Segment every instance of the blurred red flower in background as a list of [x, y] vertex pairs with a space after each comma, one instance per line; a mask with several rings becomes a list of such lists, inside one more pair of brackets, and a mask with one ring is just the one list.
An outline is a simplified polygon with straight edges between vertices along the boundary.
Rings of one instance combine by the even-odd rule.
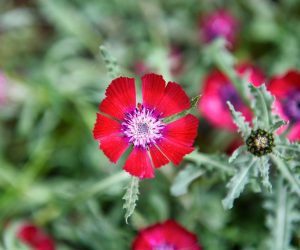
[[7, 98], [7, 81], [5, 76], [0, 70], [0, 105], [4, 104]]
[[53, 239], [42, 231], [41, 229], [34, 225], [29, 223], [26, 223], [21, 226], [17, 234], [18, 239], [22, 242], [29, 246], [34, 250], [55, 250], [55, 247]]
[[138, 235], [134, 241], [132, 247], [133, 250], [199, 250], [203, 249], [198, 244], [196, 235], [188, 231], [176, 222], [177, 221], [168, 220], [163, 223], [158, 223], [144, 229], [140, 231]]
[[300, 140], [300, 73], [295, 70], [291, 70], [286, 73], [287, 74], [276, 76], [272, 78], [268, 87], [271, 93], [276, 97], [275, 106], [275, 112], [279, 114], [283, 120], [288, 120], [291, 124], [291, 130], [288, 136], [290, 140]]
[[[171, 161], [175, 164], [179, 164], [184, 156], [194, 150], [192, 146], [197, 133], [198, 123], [198, 119], [190, 114], [170, 123], [165, 123], [163, 119], [190, 108], [190, 102], [188, 97], [179, 84], [170, 81], [167, 85], [162, 76], [154, 74], [147, 74], [142, 77], [142, 104], [136, 105], [136, 97], [135, 82], [133, 78], [121, 77], [113, 80], [106, 91], [106, 97], [100, 104], [99, 109], [101, 113], [97, 113], [97, 118], [93, 132], [94, 137], [99, 143], [101, 149], [111, 162], [116, 163], [124, 152], [132, 146], [132, 150], [127, 159], [123, 168], [132, 175], [141, 178], [150, 178], [154, 177], [154, 172], [153, 167], [158, 168], [166, 164]], [[150, 159], [149, 154], [150, 154], [152, 161]]]
[[219, 10], [214, 12], [204, 15], [199, 22], [200, 32], [200, 37], [203, 42], [209, 43], [215, 39], [221, 37], [225, 39], [227, 43], [227, 48], [232, 49], [236, 43], [238, 30], [239, 30], [239, 24], [235, 17], [231, 15], [228, 11], [224, 10]]
[[[243, 102], [239, 96], [238, 93], [228, 77], [218, 70], [214, 70], [209, 75], [208, 74], [204, 80], [202, 95], [199, 104], [199, 109], [203, 116], [215, 126], [219, 128], [224, 128], [232, 131], [236, 131], [236, 125], [233, 123], [229, 108], [225, 102], [230, 101], [234, 107], [244, 115], [248, 121], [251, 119], [251, 111]], [[248, 81], [254, 85], [257, 86], [261, 85], [264, 81], [265, 77], [262, 71], [258, 68], [248, 63], [243, 63], [236, 66], [236, 71], [240, 76], [244, 76], [245, 74], [249, 74], [249, 78]]]

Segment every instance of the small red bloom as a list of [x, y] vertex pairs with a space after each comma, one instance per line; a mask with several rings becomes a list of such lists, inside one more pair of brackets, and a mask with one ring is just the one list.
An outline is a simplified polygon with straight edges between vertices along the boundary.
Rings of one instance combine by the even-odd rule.
[[188, 231], [183, 227], [176, 222], [172, 220], [168, 220], [163, 223], [159, 223], [151, 226], [140, 231], [138, 235], [134, 241], [132, 246], [132, 250], [199, 250], [203, 249], [198, 244], [196, 235]]
[[17, 236], [21, 241], [29, 246], [34, 250], [55, 250], [55, 246], [53, 240], [47, 235], [39, 228], [36, 226], [32, 224], [25, 224], [20, 227], [20, 228], [17, 234]]
[[[236, 127], [232, 120], [230, 112], [226, 103], [228, 101], [230, 101], [236, 109], [243, 113], [247, 120], [251, 120], [250, 119], [252, 115], [250, 110], [242, 101], [234, 87], [230, 81], [227, 76], [219, 71], [215, 70], [204, 79], [204, 83], [203, 87], [202, 96], [199, 103], [199, 109], [203, 116], [211, 122], [215, 126], [221, 128], [225, 128], [232, 131], [236, 131]], [[236, 66], [236, 70], [239, 75], [242, 76], [245, 74], [249, 74], [249, 82], [256, 86], [261, 85], [264, 81], [264, 75], [261, 70], [248, 63], [243, 63]]]
[[300, 140], [300, 73], [295, 70], [290, 70], [284, 75], [276, 76], [272, 78], [268, 87], [270, 91], [276, 98], [275, 107], [275, 111], [283, 118], [281, 119], [288, 120], [292, 124], [292, 128], [288, 138], [291, 140]]
[[220, 10], [213, 12], [206, 15], [201, 19], [199, 23], [200, 29], [200, 34], [201, 38], [205, 43], [209, 43], [215, 39], [215, 38], [222, 37], [226, 40], [228, 48], [233, 48], [236, 42], [236, 37], [239, 27], [238, 21], [227, 11], [225, 10]]
[[113, 80], [106, 91], [106, 97], [100, 104], [99, 109], [101, 113], [97, 113], [97, 118], [93, 132], [94, 138], [100, 143], [100, 148], [109, 159], [115, 164], [121, 156], [128, 148], [132, 148], [131, 152], [123, 168], [132, 175], [141, 178], [150, 178], [154, 177], [154, 172], [153, 167], [158, 168], [166, 164], [170, 161], [177, 165], [181, 162], [182, 158], [187, 154], [193, 151], [192, 145], [197, 134], [198, 119], [190, 114], [170, 123], [166, 123], [162, 119], [190, 108], [190, 102], [188, 97], [179, 84], [172, 82], [166, 84], [162, 76], [154, 74], [147, 74], [142, 77], [142, 104], [136, 105], [136, 97], [135, 82], [133, 78], [121, 77]]

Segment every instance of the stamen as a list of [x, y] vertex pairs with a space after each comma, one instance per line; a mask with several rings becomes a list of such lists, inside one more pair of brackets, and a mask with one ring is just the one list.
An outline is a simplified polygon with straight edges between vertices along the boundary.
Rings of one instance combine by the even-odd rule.
[[130, 113], [126, 114], [126, 118], [122, 124], [122, 129], [125, 135], [134, 146], [140, 146], [145, 148], [150, 145], [156, 143], [162, 136], [162, 131], [165, 126], [160, 118], [154, 114], [154, 110], [147, 109], [140, 104], [135, 110]]

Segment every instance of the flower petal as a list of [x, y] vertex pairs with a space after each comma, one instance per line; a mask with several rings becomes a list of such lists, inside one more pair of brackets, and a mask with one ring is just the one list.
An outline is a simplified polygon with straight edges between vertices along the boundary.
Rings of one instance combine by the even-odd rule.
[[128, 142], [125, 139], [125, 138], [119, 135], [112, 135], [104, 137], [103, 137], [99, 139], [100, 143], [100, 148], [104, 153], [110, 160], [111, 162], [116, 163], [129, 146]]
[[142, 87], [143, 105], [147, 108], [153, 109], [154, 108], [158, 105], [162, 98], [163, 97], [166, 86], [166, 82], [165, 81], [161, 75], [153, 74], [147, 74], [142, 77]]
[[170, 138], [163, 138], [157, 145], [162, 152], [176, 165], [178, 165], [182, 160], [185, 155], [190, 153], [193, 151], [193, 147], [183, 144], [177, 143], [177, 141]]
[[109, 86], [106, 91], [106, 98], [100, 103], [99, 110], [107, 114], [120, 120], [123, 120], [125, 114], [132, 111], [136, 106], [136, 93], [134, 79], [125, 77], [120, 77], [113, 80]]
[[172, 243], [179, 249], [183, 249], [198, 250], [202, 249], [198, 246], [197, 242], [197, 238], [196, 235], [188, 231], [183, 227], [175, 221], [171, 220], [167, 220], [163, 225], [164, 234], [166, 239], [168, 239], [172, 238]]
[[162, 113], [162, 117], [166, 117], [180, 112], [189, 108], [190, 108], [190, 102], [188, 97], [180, 85], [174, 82], [169, 82], [166, 88], [165, 89], [164, 94], [161, 100], [157, 106], [157, 110]]
[[137, 147], [134, 147], [132, 152], [130, 154], [124, 165], [123, 169], [132, 175], [141, 178], [153, 178], [154, 176], [154, 171], [151, 164], [150, 159], [146, 150], [146, 149], [141, 148]]
[[170, 138], [178, 143], [187, 144], [185, 145], [191, 146], [194, 142], [195, 138], [197, 134], [198, 123], [199, 123], [197, 118], [193, 115], [189, 114], [171, 123], [166, 125], [164, 132], [164, 137], [169, 138]]
[[153, 146], [149, 148], [150, 153], [154, 167], [157, 168], [158, 168], [168, 163], [170, 160], [167, 159], [158, 148], [154, 145]]
[[99, 140], [104, 137], [109, 136], [113, 134], [116, 134], [121, 133], [121, 124], [118, 122], [106, 116], [99, 113], [97, 113], [97, 117], [95, 125], [94, 124], [93, 135], [95, 140]]

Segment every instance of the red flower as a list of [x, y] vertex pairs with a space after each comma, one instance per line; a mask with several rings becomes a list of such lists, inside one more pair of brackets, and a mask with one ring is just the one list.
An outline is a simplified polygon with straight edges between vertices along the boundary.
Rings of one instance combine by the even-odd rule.
[[199, 21], [201, 41], [202, 39], [205, 43], [209, 43], [215, 39], [215, 38], [222, 37], [226, 40], [228, 47], [229, 48], [233, 48], [236, 42], [236, 35], [238, 31], [238, 22], [230, 13], [225, 10], [220, 10], [213, 12], [206, 15]]
[[[225, 128], [232, 131], [236, 131], [236, 127], [233, 122], [226, 101], [230, 101], [234, 105], [236, 109], [243, 113], [247, 120], [250, 120], [251, 116], [251, 111], [242, 101], [234, 87], [228, 78], [228, 77], [219, 71], [215, 70], [208, 75], [204, 80], [202, 95], [199, 104], [199, 109], [203, 116], [209, 120], [214, 126], [221, 128]], [[248, 63], [237, 65], [236, 70], [239, 75], [242, 76], [246, 73], [250, 74], [249, 75], [249, 80], [253, 85], [258, 86], [264, 82], [264, 76], [261, 70]]]
[[39, 228], [36, 226], [32, 224], [25, 224], [20, 227], [20, 228], [17, 234], [17, 236], [21, 241], [29, 246], [34, 250], [55, 250], [54, 241]]
[[121, 77], [113, 80], [106, 91], [106, 97], [100, 104], [99, 109], [101, 113], [97, 113], [97, 118], [93, 132], [94, 137], [100, 144], [100, 148], [112, 163], [116, 163], [121, 156], [128, 148], [133, 148], [123, 168], [132, 175], [141, 178], [150, 178], [154, 177], [153, 167], [158, 168], [166, 164], [170, 161], [177, 165], [181, 162], [183, 156], [193, 151], [192, 145], [197, 133], [198, 122], [197, 118], [190, 114], [170, 123], [165, 123], [163, 119], [182, 111], [190, 108], [190, 102], [188, 97], [179, 84], [172, 82], [166, 84], [162, 76], [154, 74], [147, 74], [142, 77], [142, 104], [136, 105], [136, 97], [135, 82], [133, 78]]
[[198, 245], [196, 235], [188, 231], [183, 227], [173, 220], [169, 220], [163, 223], [159, 223], [142, 230], [138, 235], [134, 241], [132, 247], [133, 250], [201, 250], [202, 248]]
[[292, 124], [292, 128], [289, 134], [289, 140], [300, 140], [300, 73], [295, 70], [291, 70], [284, 75], [283, 75], [272, 78], [268, 87], [270, 91], [276, 98], [275, 106], [275, 110], [284, 120], [288, 120]]

